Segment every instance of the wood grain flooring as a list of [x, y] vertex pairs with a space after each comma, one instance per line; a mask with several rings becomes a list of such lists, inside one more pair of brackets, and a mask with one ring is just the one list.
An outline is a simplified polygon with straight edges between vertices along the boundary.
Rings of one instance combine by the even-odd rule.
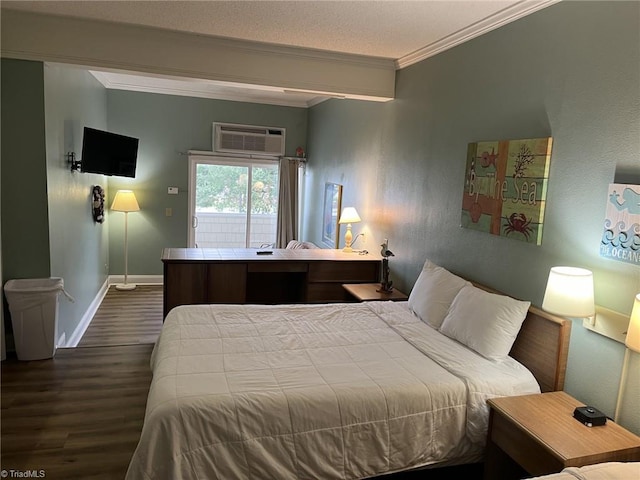
[[[162, 324], [162, 287], [139, 286], [134, 292], [109, 291], [78, 348], [58, 350], [54, 359], [25, 362], [10, 358], [1, 364], [0, 470], [42, 473], [47, 480], [122, 480], [140, 436], [151, 377], [149, 362], [153, 345]], [[465, 466], [410, 472], [380, 477], [391, 480], [441, 480], [455, 478], [482, 479], [482, 463]]]
[[54, 359], [25, 362], [9, 359], [2, 363], [1, 444], [1, 468], [5, 470], [25, 471], [29, 470], [44, 471], [47, 479], [122, 479], [140, 435], [151, 376], [149, 361], [153, 344], [66, 349], [59, 349]]
[[82, 347], [126, 345], [155, 342], [162, 326], [163, 290], [161, 285], [138, 285], [136, 289], [131, 291], [118, 291], [112, 286], [108, 291], [78, 346]]
[[58, 349], [54, 359], [24, 362], [11, 358], [2, 363], [1, 391], [0, 468], [6, 470], [44, 472], [47, 479], [73, 479], [122, 480], [139, 439], [151, 377], [149, 364], [151, 352], [162, 325], [162, 286], [138, 286], [135, 291], [123, 292], [110, 288], [76, 349]]

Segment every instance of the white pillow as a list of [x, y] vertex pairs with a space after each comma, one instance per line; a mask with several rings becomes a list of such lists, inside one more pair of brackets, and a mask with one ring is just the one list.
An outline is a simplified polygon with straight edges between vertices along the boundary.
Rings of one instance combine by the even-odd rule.
[[423, 321], [428, 324], [437, 329], [440, 327], [452, 302], [461, 289], [466, 285], [471, 285], [469, 282], [451, 273], [445, 269], [433, 263], [427, 259], [419, 276], [410, 294], [408, 301], [409, 308]]
[[454, 300], [440, 328], [441, 333], [462, 343], [488, 359], [498, 360], [507, 357], [529, 309], [530, 302], [520, 301], [507, 296], [490, 293], [470, 285], [462, 288]]

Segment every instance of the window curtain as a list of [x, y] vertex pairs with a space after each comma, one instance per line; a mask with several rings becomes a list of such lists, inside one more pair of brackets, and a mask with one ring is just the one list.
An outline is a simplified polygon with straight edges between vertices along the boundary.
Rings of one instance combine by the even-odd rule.
[[280, 177], [276, 244], [276, 248], [285, 248], [291, 240], [296, 240], [298, 229], [298, 180], [300, 160], [295, 158], [280, 158]]

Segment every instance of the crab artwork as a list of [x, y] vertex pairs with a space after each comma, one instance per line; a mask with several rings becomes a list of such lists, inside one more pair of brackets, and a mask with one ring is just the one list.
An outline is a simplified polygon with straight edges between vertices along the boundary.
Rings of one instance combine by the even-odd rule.
[[537, 245], [541, 245], [549, 175], [552, 143], [551, 137], [529, 139], [486, 141], [468, 143], [467, 154], [460, 226], [467, 228]]
[[508, 235], [514, 232], [518, 232], [523, 234], [528, 241], [529, 239], [529, 235], [534, 231], [530, 226], [532, 220], [527, 218], [523, 213], [512, 213], [507, 219], [506, 223], [502, 224], [505, 228], [504, 235]]

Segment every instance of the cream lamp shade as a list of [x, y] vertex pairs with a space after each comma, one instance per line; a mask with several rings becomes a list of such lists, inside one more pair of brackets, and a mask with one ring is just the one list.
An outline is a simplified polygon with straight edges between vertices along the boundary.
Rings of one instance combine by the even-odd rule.
[[542, 306], [543, 309], [553, 314], [570, 317], [593, 317], [595, 313], [593, 274], [591, 271], [581, 268], [561, 266], [551, 268], [549, 275]]
[[351, 228], [351, 224], [361, 222], [361, 219], [354, 207], [345, 207], [343, 210], [338, 223], [341, 224], [347, 224], [347, 229], [345, 235], [345, 247], [343, 248], [343, 252], [351, 253], [353, 250], [351, 246], [353, 238]]
[[133, 191], [129, 190], [119, 190], [116, 194], [113, 202], [111, 208], [112, 210], [122, 212], [132, 212], [140, 210], [139, 206]]
[[631, 314], [625, 342], [626, 347], [640, 354], [640, 294], [637, 294], [635, 298], [633, 309]]
[[343, 209], [339, 222], [341, 224], [345, 224], [356, 223], [361, 222], [361, 219], [354, 207], [347, 207]]
[[627, 374], [629, 366], [630, 351], [640, 353], [640, 294], [636, 294], [630, 318], [625, 340], [625, 352], [619, 386], [614, 416], [614, 421], [619, 422], [622, 404], [627, 378]]

